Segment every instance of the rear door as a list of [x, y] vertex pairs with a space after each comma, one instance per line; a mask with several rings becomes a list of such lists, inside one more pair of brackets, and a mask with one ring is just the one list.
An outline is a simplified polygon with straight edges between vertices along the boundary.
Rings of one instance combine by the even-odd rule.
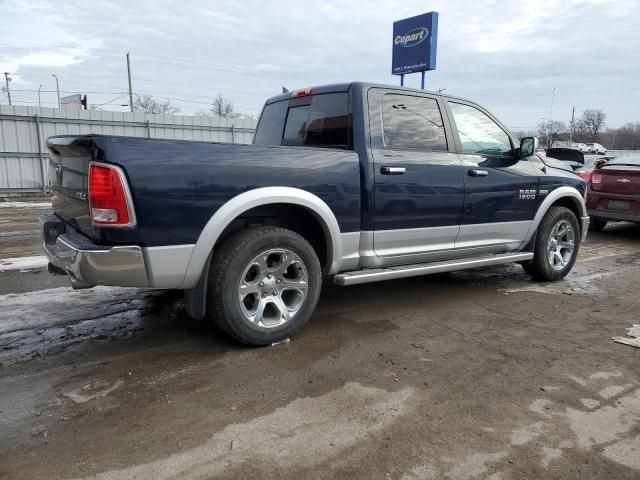
[[515, 153], [515, 145], [503, 127], [485, 111], [471, 103], [450, 99], [447, 103], [463, 168], [465, 195], [463, 212], [460, 230], [456, 243], [456, 248], [487, 248], [498, 251], [518, 248], [525, 239], [536, 211], [539, 179], [534, 167], [528, 159], [519, 158]]
[[462, 170], [460, 160], [450, 139], [450, 131], [441, 103], [437, 97], [425, 94], [383, 89], [371, 89], [368, 94], [369, 116], [374, 174], [373, 243], [375, 254], [382, 259], [382, 264], [408, 263], [429, 257], [431, 253], [441, 251], [451, 252], [458, 234], [464, 198]]

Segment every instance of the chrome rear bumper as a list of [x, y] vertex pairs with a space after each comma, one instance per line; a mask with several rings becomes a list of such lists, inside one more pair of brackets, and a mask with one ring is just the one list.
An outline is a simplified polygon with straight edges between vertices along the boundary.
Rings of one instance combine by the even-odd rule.
[[149, 282], [142, 249], [138, 246], [118, 246], [108, 247], [96, 245], [76, 231], [62, 222], [54, 215], [44, 215], [40, 218], [43, 249], [51, 264], [67, 273], [74, 289], [87, 288], [98, 285], [141, 287], [149, 287]]

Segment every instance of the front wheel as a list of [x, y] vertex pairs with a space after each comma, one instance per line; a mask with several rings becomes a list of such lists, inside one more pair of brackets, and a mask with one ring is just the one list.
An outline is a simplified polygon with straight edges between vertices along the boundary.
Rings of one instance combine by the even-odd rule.
[[290, 230], [277, 227], [261, 226], [243, 230], [229, 238], [214, 256], [209, 273], [208, 315], [217, 326], [242, 343], [253, 346], [267, 345], [287, 338], [299, 330], [308, 320], [312, 314], [319, 298], [322, 280], [320, 263], [312, 246], [301, 236]]
[[578, 221], [574, 213], [566, 207], [551, 207], [539, 225], [534, 250], [534, 258], [524, 269], [535, 278], [547, 281], [555, 281], [564, 278], [572, 269], [578, 254], [580, 243], [580, 231]]

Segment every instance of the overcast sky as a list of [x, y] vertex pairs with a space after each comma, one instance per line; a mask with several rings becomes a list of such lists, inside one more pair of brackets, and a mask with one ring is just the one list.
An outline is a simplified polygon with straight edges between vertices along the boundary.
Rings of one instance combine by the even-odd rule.
[[[0, 0], [0, 72], [11, 72], [14, 103], [37, 106], [37, 88], [42, 85], [42, 105], [54, 106], [56, 101], [54, 73], [59, 77], [62, 94], [87, 93], [89, 102], [115, 110], [125, 110], [127, 86], [125, 52], [131, 52], [134, 92], [169, 98], [187, 115], [204, 108], [218, 92], [231, 99], [239, 111], [257, 116], [266, 97], [279, 93], [283, 85], [290, 89], [320, 84], [358, 80], [398, 84], [399, 78], [391, 75], [392, 21], [432, 10], [440, 12], [437, 70], [427, 73], [427, 89], [446, 88], [448, 93], [470, 98], [489, 108], [513, 130], [533, 129], [550, 111], [553, 88], [555, 92], [552, 119], [568, 122], [572, 109], [600, 108], [607, 113], [610, 128], [640, 119], [640, 25], [637, 0], [593, 1], [553, 0], [343, 1], [296, 2], [256, 0], [120, 0], [102, 1]], [[419, 86], [419, 73], [408, 77], [406, 85]]]

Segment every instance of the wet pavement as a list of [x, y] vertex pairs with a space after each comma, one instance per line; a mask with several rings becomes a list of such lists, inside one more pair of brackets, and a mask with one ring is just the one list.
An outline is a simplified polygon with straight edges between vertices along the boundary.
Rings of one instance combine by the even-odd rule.
[[[73, 292], [63, 277], [50, 276], [43, 268], [0, 271], [0, 478], [139, 478], [390, 478], [395, 479], [640, 478], [640, 349], [612, 341], [640, 321], [640, 227], [619, 223], [591, 236], [582, 248], [575, 270], [565, 281], [550, 284], [531, 281], [517, 265], [342, 288], [325, 287], [315, 316], [289, 343], [257, 350], [241, 347], [205, 323], [187, 318], [180, 293], [105, 287]], [[0, 258], [39, 255], [35, 217], [47, 207], [0, 208]]]

